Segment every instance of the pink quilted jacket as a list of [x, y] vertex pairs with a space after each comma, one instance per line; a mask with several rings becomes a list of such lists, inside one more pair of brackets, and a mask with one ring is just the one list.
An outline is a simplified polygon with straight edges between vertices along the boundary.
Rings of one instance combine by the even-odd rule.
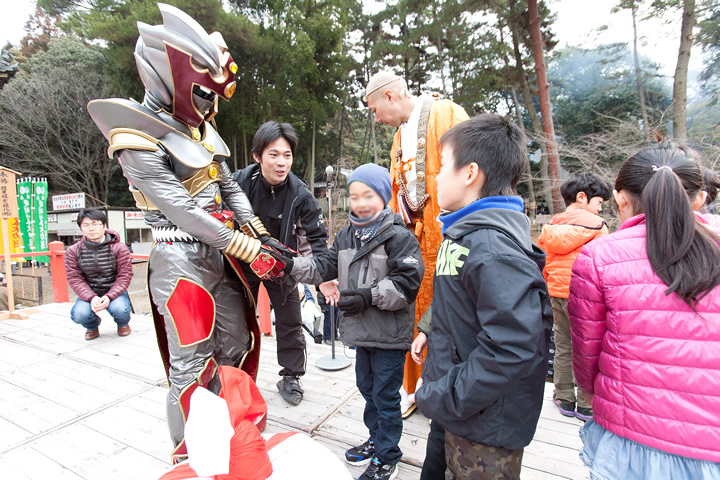
[[720, 286], [716, 287], [696, 305], [697, 314], [675, 294], [665, 296], [666, 287], [652, 270], [646, 254], [644, 214], [627, 219], [616, 233], [598, 239], [583, 247], [573, 267], [568, 308], [572, 331], [572, 356], [576, 383], [585, 391], [595, 394], [592, 405], [596, 422], [615, 434], [670, 453], [720, 463]]

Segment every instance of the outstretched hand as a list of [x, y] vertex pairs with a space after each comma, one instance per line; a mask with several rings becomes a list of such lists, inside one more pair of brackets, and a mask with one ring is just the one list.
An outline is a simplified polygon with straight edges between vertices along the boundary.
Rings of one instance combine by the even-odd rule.
[[338, 288], [339, 282], [336, 280], [332, 280], [327, 282], [321, 283], [319, 286], [320, 293], [325, 297], [325, 301], [327, 305], [336, 306], [340, 298], [340, 292]]

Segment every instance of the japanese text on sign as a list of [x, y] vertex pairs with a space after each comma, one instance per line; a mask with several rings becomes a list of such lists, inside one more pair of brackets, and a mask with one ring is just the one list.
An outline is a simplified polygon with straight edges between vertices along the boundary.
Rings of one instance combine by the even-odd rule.
[[53, 210], [61, 210], [78, 209], [85, 208], [85, 193], [72, 193], [74, 194], [54, 195], [52, 198]]

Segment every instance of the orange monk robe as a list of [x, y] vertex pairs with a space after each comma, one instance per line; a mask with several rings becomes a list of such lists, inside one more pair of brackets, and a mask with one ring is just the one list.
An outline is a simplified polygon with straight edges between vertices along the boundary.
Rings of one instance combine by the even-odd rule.
[[[425, 171], [426, 175], [426, 192], [430, 197], [423, 209], [422, 230], [415, 230], [421, 247], [422, 256], [425, 266], [425, 272], [416, 301], [416, 308], [415, 327], [425, 311], [430, 307], [433, 295], [433, 278], [437, 257], [437, 252], [442, 241], [441, 226], [437, 219], [440, 214], [440, 210], [436, 199], [437, 189], [436, 177], [440, 171], [441, 165], [439, 141], [443, 134], [454, 125], [469, 118], [467, 114], [462, 107], [448, 100], [436, 100], [433, 105], [430, 112], [427, 125]], [[394, 212], [399, 212], [397, 201], [398, 190], [397, 175], [401, 174], [401, 169], [395, 160], [400, 143], [400, 128], [394, 138], [391, 153], [391, 173], [393, 193], [389, 206]], [[417, 380], [421, 377], [422, 366], [416, 364], [408, 353], [406, 357], [403, 386], [408, 394], [415, 392]], [[414, 328], [414, 336], [417, 336], [417, 328]], [[410, 229], [415, 229], [415, 225], [409, 225]]]

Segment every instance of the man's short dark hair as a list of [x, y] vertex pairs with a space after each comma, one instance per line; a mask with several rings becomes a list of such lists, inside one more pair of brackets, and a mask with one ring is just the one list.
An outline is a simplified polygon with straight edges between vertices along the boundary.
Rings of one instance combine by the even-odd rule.
[[81, 209], [77, 218], [77, 223], [79, 227], [85, 218], [97, 221], [101, 221], [106, 228], [108, 221], [106, 214], [99, 210], [94, 208]]
[[588, 201], [595, 197], [601, 197], [604, 201], [608, 201], [611, 197], [611, 188], [609, 184], [593, 173], [584, 173], [567, 180], [561, 187], [561, 194], [566, 205], [569, 206], [577, 201], [577, 195], [581, 192], [585, 193]]
[[517, 184], [526, 170], [528, 161], [527, 152], [527, 138], [523, 132], [506, 118], [495, 114], [481, 114], [455, 125], [442, 136], [439, 144], [452, 146], [455, 159], [455, 168], [459, 169], [471, 163], [476, 163], [485, 176], [485, 182], [480, 193], [481, 197], [505, 195], [516, 195]]
[[291, 151], [294, 158], [298, 141], [298, 137], [291, 124], [285, 123], [280, 123], [273, 121], [268, 121], [261, 125], [254, 136], [251, 153], [256, 155], [260, 158], [262, 154], [269, 144], [281, 137], [285, 139], [290, 145]]

